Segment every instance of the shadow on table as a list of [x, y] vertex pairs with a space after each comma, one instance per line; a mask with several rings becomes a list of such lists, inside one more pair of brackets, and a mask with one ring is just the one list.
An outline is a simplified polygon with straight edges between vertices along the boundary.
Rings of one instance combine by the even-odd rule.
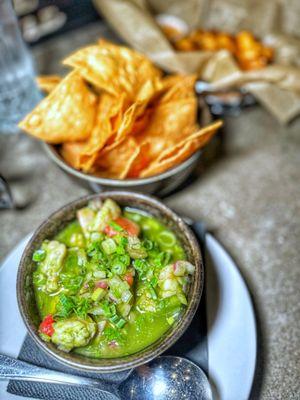
[[255, 373], [251, 393], [249, 399], [252, 400], [256, 400], [260, 398], [261, 388], [262, 390], [263, 379], [265, 368], [265, 358], [264, 339], [264, 335], [263, 335], [261, 319], [259, 313], [255, 300], [250, 291], [250, 293], [255, 312], [256, 323], [257, 339], [257, 355]]

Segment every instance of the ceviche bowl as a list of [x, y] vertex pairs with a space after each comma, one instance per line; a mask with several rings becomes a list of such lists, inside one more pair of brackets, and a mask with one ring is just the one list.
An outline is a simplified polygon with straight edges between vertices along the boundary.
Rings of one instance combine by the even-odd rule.
[[[187, 329], [197, 309], [202, 293], [204, 276], [201, 253], [195, 236], [179, 216], [155, 198], [137, 193], [112, 191], [84, 197], [69, 203], [52, 214], [35, 232], [25, 249], [20, 262], [17, 279], [17, 299], [20, 312], [29, 334], [44, 352], [63, 364], [85, 371], [104, 373], [122, 371], [145, 363], [158, 356], [172, 346]], [[70, 267], [75, 276], [69, 273]]]

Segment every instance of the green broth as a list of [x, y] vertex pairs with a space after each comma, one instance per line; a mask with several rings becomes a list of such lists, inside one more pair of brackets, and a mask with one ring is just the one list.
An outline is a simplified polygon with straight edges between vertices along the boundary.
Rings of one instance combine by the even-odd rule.
[[[143, 290], [148, 290], [147, 283], [141, 279], [138, 271], [135, 276], [133, 288], [134, 296], [131, 302], [131, 309], [124, 327], [117, 329], [111, 325], [106, 325], [104, 330], [95, 334], [91, 341], [85, 346], [73, 348], [73, 352], [93, 358], [112, 358], [132, 354], [148, 346], [159, 339], [170, 327], [174, 321], [180, 317], [184, 307], [180, 301], [174, 296], [163, 299], [155, 299], [156, 293], [154, 289], [154, 299], [149, 299], [156, 307], [155, 311], [145, 311], [139, 302], [142, 297], [138, 297], [137, 293], [143, 293]], [[58, 291], [48, 294], [43, 289], [43, 281], [40, 277], [40, 265], [34, 274], [34, 283], [36, 300], [41, 319], [50, 314], [56, 315], [57, 307], [61, 293], [67, 290], [68, 294], [75, 294], [80, 288], [89, 271], [89, 267], [83, 267], [80, 250], [76, 247], [72, 247], [74, 234], [83, 236], [83, 232], [77, 220], [68, 224], [54, 239], [67, 246], [67, 254], [64, 259], [63, 266], [59, 273]], [[124, 217], [135, 222], [140, 227], [141, 231], [139, 236], [144, 243], [148, 244], [146, 240], [157, 243], [159, 250], [158, 254], [168, 258], [168, 263], [173, 263], [178, 260], [185, 260], [186, 258], [184, 250], [173, 232], [168, 229], [159, 221], [150, 215], [145, 214], [136, 210], [126, 209], [123, 213]], [[92, 315], [93, 319], [97, 322], [101, 320], [98, 315]], [[155, 273], [152, 281], [157, 279]], [[85, 240], [82, 247], [86, 247]]]
[[[154, 241], [158, 241], [159, 246], [162, 250], [171, 252], [173, 257], [173, 261], [179, 260], [183, 260], [186, 258], [185, 253], [174, 233], [170, 230], [164, 225], [155, 218], [145, 213], [138, 212], [135, 210], [125, 209], [124, 216], [138, 223], [141, 228], [142, 234], [144, 237]], [[166, 243], [160, 239], [164, 236], [172, 237], [173, 240], [171, 246], [169, 241]]]

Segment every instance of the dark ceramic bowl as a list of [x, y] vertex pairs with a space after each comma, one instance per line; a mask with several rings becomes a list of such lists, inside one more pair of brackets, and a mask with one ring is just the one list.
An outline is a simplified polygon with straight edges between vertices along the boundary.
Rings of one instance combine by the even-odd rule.
[[[71, 167], [63, 158], [60, 154], [58, 146], [42, 143], [43, 147], [49, 158], [65, 172], [82, 185], [90, 188], [95, 192], [100, 192], [106, 190], [127, 190], [140, 192], [148, 194], [155, 194], [164, 196], [171, 192], [181, 185], [191, 174], [197, 165], [202, 153], [201, 150], [195, 153], [189, 158], [178, 165], [160, 174], [146, 178], [128, 179], [114, 179], [102, 178], [98, 176], [82, 172]], [[199, 126], [205, 126], [211, 122], [211, 115], [205, 103], [199, 97], [198, 118]]]
[[[191, 322], [199, 303], [202, 294], [204, 275], [201, 255], [198, 243], [193, 234], [182, 219], [166, 206], [152, 197], [130, 192], [107, 192], [99, 194], [87, 196], [74, 201], [61, 208], [50, 216], [36, 231], [26, 247], [22, 256], [19, 267], [17, 279], [17, 297], [19, 309], [24, 322], [29, 333], [36, 343], [48, 354], [67, 366], [75, 367], [83, 371], [86, 370], [100, 373], [122, 371], [145, 363], [156, 357], [172, 346], [185, 331]], [[188, 304], [181, 319], [164, 334], [159, 340], [142, 350], [132, 355], [110, 359], [94, 359], [60, 351], [55, 345], [42, 341], [38, 334], [38, 327], [40, 322], [34, 296], [32, 280], [32, 274], [35, 267], [32, 257], [34, 251], [39, 248], [43, 240], [51, 238], [75, 218], [76, 211], [87, 204], [90, 200], [97, 198], [103, 199], [112, 198], [122, 206], [128, 206], [140, 209], [148, 212], [160, 220], [175, 232], [186, 252], [188, 260], [196, 266], [195, 271], [188, 294]]]

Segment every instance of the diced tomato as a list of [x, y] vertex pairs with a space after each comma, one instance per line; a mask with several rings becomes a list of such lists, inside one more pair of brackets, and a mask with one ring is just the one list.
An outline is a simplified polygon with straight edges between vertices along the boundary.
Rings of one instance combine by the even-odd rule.
[[133, 236], [138, 236], [140, 229], [138, 225], [134, 222], [126, 218], [122, 217], [118, 217], [115, 221], [120, 227], [128, 233], [128, 235]]
[[[114, 222], [118, 225], [125, 231], [126, 231], [128, 235], [133, 236], [138, 236], [140, 229], [138, 225], [134, 222], [126, 218], [122, 217], [119, 217], [112, 222]], [[118, 234], [120, 234], [120, 231], [117, 231], [113, 226], [109, 225], [108, 225], [104, 228], [104, 232], [107, 236], [112, 237]]]
[[99, 281], [95, 283], [95, 287], [98, 288], [106, 289], [108, 286], [107, 282], [103, 281]]
[[114, 228], [109, 225], [107, 225], [104, 229], [104, 231], [103, 231], [107, 236], [112, 237], [118, 234], [118, 233]]
[[55, 322], [51, 314], [48, 314], [41, 323], [39, 327], [40, 332], [46, 335], [51, 336], [53, 335], [55, 330], [54, 331], [53, 323]]
[[129, 285], [130, 286], [134, 285], [133, 284], [134, 279], [132, 273], [127, 273], [124, 277], [124, 279]]

